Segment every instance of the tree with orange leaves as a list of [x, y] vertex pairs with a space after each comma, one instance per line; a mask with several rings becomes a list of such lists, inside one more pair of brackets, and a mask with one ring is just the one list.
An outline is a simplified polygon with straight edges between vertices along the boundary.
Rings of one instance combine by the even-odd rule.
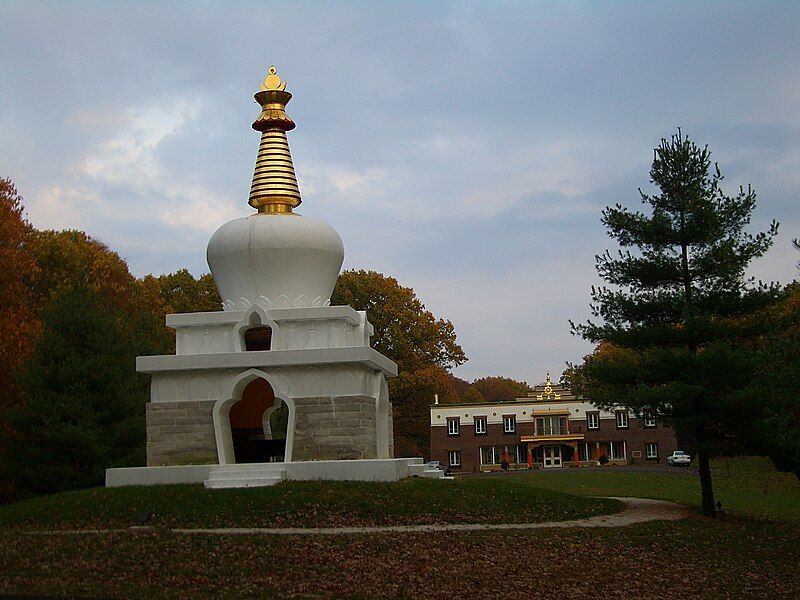
[[10, 179], [0, 179], [0, 427], [2, 427], [5, 409], [18, 401], [17, 391], [14, 385], [13, 374], [22, 361], [29, 357], [32, 350], [32, 344], [40, 328], [36, 317], [31, 290], [33, 281], [38, 275], [39, 269], [29, 250], [33, 233], [33, 229], [23, 216], [22, 198]]
[[454, 379], [446, 370], [466, 362], [467, 358], [457, 341], [455, 329], [450, 321], [435, 317], [417, 297], [413, 289], [399, 284], [396, 279], [374, 271], [343, 271], [339, 276], [331, 300], [332, 305], [349, 305], [358, 310], [365, 310], [374, 329], [373, 346], [398, 364], [399, 376], [389, 380], [389, 395], [393, 404], [395, 456], [428, 456], [430, 435], [429, 408], [436, 394], [442, 404], [457, 401]]

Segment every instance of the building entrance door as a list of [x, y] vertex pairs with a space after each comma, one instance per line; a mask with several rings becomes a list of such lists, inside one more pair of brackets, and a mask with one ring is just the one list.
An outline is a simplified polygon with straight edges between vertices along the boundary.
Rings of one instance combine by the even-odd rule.
[[562, 466], [561, 447], [559, 446], [543, 446], [543, 464], [544, 468], [553, 468]]

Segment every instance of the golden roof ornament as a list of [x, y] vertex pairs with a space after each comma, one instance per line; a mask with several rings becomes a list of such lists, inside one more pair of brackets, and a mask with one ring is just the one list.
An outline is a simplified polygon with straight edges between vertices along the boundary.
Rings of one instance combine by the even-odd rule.
[[536, 400], [541, 400], [554, 398], [556, 400], [561, 400], [561, 394], [559, 394], [553, 390], [553, 383], [549, 371], [547, 371], [546, 380], [544, 384], [544, 393], [536, 396]]
[[291, 99], [293, 95], [285, 90], [286, 82], [281, 79], [274, 66], [270, 66], [267, 74], [254, 97], [263, 110], [251, 126], [262, 133], [248, 203], [261, 213], [276, 214], [289, 213], [302, 202], [286, 136], [286, 132], [295, 128], [295, 124], [285, 112], [286, 105]]

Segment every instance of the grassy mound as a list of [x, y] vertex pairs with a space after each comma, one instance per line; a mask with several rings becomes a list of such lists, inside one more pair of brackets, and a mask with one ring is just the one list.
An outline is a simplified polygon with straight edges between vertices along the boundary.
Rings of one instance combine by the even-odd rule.
[[574, 496], [558, 491], [539, 489], [513, 478], [472, 478], [449, 481], [438, 481], [411, 478], [391, 483], [351, 482], [287, 482], [268, 488], [208, 490], [200, 485], [145, 486], [80, 490], [31, 499], [0, 507], [0, 528], [32, 530], [118, 528], [137, 524], [137, 513], [153, 513], [152, 524], [158, 527], [203, 528], [234, 527], [319, 527], [451, 523], [502, 523], [560, 521], [612, 513], [622, 509], [621, 503], [613, 500]]

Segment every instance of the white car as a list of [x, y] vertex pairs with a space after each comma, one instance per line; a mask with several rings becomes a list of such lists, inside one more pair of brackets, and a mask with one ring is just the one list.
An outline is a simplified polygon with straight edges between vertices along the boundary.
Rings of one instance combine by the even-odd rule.
[[691, 456], [684, 451], [676, 450], [670, 455], [666, 457], [666, 463], [671, 466], [691, 466]]

